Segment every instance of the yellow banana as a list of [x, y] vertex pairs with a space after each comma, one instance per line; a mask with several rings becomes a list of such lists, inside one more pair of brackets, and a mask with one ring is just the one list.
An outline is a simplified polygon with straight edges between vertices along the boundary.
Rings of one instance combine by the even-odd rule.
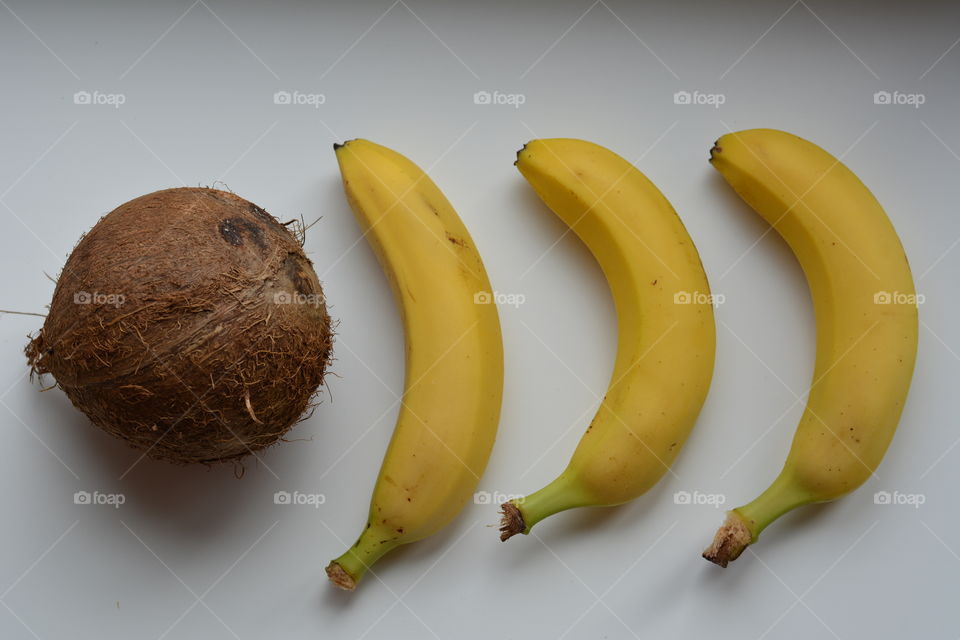
[[397, 423], [376, 483], [366, 526], [355, 544], [326, 568], [332, 583], [350, 591], [375, 561], [396, 546], [425, 538], [447, 525], [460, 511], [474, 491], [488, 461], [498, 425], [503, 387], [503, 349], [497, 306], [487, 303], [491, 289], [485, 268], [465, 226], [441, 191], [418, 166], [394, 151], [365, 140], [354, 140], [335, 146], [347, 198], [364, 233], [388, 277], [402, 315], [406, 347], [405, 387]]
[[645, 176], [620, 156], [596, 144], [570, 138], [530, 141], [518, 154], [516, 166], [554, 213], [578, 235], [596, 257], [611, 288], [618, 320], [618, 351], [608, 391], [565, 471], [546, 487], [526, 497], [503, 504], [501, 540], [525, 532], [546, 516], [574, 507], [622, 504], [639, 496], [655, 485], [673, 462], [695, 422], [711, 383], [715, 351], [715, 325], [708, 283], [695, 246], [669, 202]]
[[817, 340], [815, 369], [808, 399], [783, 470], [768, 489], [753, 501], [730, 512], [704, 557], [722, 566], [739, 556], [745, 547], [755, 541], [763, 529], [784, 513], [803, 504], [832, 500], [853, 491], [873, 474], [894, 435], [908, 392], [916, 355], [918, 332], [916, 298], [910, 269], [898, 236], [880, 204], [858, 178], [836, 158], [810, 142], [783, 131], [757, 129], [723, 135], [711, 150], [711, 163], [742, 198], [776, 229], [796, 254], [808, 281], [815, 310]]

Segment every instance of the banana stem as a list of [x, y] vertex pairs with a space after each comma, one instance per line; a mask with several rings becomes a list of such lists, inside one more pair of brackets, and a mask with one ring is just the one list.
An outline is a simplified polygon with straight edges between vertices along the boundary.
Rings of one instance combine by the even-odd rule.
[[380, 558], [388, 552], [398, 546], [397, 542], [368, 527], [352, 547], [326, 567], [326, 572], [329, 578], [336, 586], [346, 590], [354, 590], [366, 571]]
[[568, 472], [565, 472], [547, 486], [526, 497], [512, 500], [502, 505], [503, 510], [500, 529], [502, 542], [519, 533], [528, 534], [533, 526], [545, 518], [565, 510], [594, 503]]
[[728, 512], [726, 520], [717, 532], [713, 542], [703, 553], [704, 558], [724, 568], [739, 556], [747, 546], [756, 541], [760, 534], [768, 525], [787, 512], [812, 500], [809, 494], [798, 486], [792, 477], [782, 471], [775, 481], [759, 496], [749, 503]]

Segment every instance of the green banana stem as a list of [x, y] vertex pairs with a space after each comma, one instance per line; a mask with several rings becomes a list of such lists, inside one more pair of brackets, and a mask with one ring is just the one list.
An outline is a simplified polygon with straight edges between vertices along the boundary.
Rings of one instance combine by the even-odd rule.
[[388, 552], [400, 545], [395, 540], [385, 536], [380, 532], [368, 526], [351, 548], [330, 563], [326, 568], [327, 575], [336, 586], [346, 590], [353, 590], [371, 565]]
[[763, 530], [782, 515], [797, 507], [814, 501], [810, 494], [799, 486], [785, 469], [766, 490], [751, 502], [728, 512], [726, 521], [719, 529], [712, 544], [703, 552], [703, 557], [724, 568], [739, 556], [747, 546], [755, 542]]
[[528, 534], [533, 526], [545, 518], [565, 510], [595, 503], [579, 484], [569, 471], [566, 471], [545, 487], [528, 496], [506, 502], [502, 506], [501, 533], [500, 540], [504, 541], [519, 533]]

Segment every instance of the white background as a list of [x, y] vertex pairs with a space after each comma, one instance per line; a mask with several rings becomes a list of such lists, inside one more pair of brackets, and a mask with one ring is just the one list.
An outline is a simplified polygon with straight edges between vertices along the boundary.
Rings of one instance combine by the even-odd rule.
[[[151, 2], [49, 3], [3, 0], [0, 4], [0, 138], [1, 308], [43, 313], [62, 263], [77, 240], [102, 215], [136, 195], [171, 186], [222, 184], [284, 219], [316, 220], [305, 242], [340, 324], [328, 392], [314, 416], [235, 478], [233, 468], [180, 468], [148, 460], [93, 428], [58, 389], [42, 394], [29, 381], [22, 347], [42, 318], [0, 314], [0, 458], [0, 638], [279, 638], [519, 637], [956, 638], [960, 632], [960, 519], [956, 505], [960, 451], [953, 407], [960, 352], [956, 288], [960, 151], [958, 10], [947, 3], [679, 2], [643, 7], [622, 0], [455, 5], [419, 0], [316, 6], [306, 3]], [[477, 242], [496, 290], [525, 295], [525, 305], [500, 309], [506, 349], [506, 387], [499, 438], [480, 490], [526, 494], [561, 471], [605, 390], [615, 351], [615, 319], [608, 289], [589, 253], [538, 200], [512, 166], [515, 151], [531, 137], [582, 137], [605, 145], [637, 163], [674, 204], [698, 246], [715, 294], [720, 293], [716, 377], [697, 427], [670, 474], [651, 493], [622, 508], [565, 513], [539, 524], [534, 535], [498, 542], [495, 506], [470, 504], [447, 531], [384, 558], [354, 594], [327, 585], [323, 567], [359, 533], [402, 389], [402, 328], [386, 282], [345, 204], [330, 143], [361, 136], [395, 148], [426, 168], [457, 208]], [[677, 490], [721, 494], [729, 509], [754, 497], [778, 473], [799, 416], [813, 367], [814, 330], [809, 295], [799, 267], [782, 241], [733, 194], [706, 162], [711, 143], [728, 129], [786, 128], [840, 155], [882, 201], [900, 234], [922, 294], [920, 349], [914, 384], [897, 436], [876, 478], [833, 505], [803, 508], [778, 522], [732, 567], [722, 571], [699, 557], [723, 516], [723, 508], [674, 504]], [[278, 490], [325, 494], [320, 509], [273, 504]], [[74, 505], [77, 490], [123, 493], [123, 507]], [[875, 105], [878, 90], [924, 94], [923, 106]], [[874, 504], [873, 493], [884, 490], [924, 496], [921, 507]], [[272, 96], [279, 90], [324, 95], [323, 105], [277, 105]], [[673, 104], [681, 90], [724, 95], [721, 107]], [[523, 106], [473, 104], [480, 90], [524, 95]], [[122, 106], [74, 104], [76, 91], [124, 95]]]

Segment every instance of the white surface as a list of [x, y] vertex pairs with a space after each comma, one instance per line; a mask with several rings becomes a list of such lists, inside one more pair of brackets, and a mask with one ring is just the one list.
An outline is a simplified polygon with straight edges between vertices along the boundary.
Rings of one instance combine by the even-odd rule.
[[[184, 469], [153, 462], [93, 429], [58, 390], [41, 395], [28, 379], [22, 348], [42, 319], [2, 314], [1, 429], [0, 638], [268, 638], [578, 637], [952, 638], [960, 634], [960, 520], [956, 506], [960, 456], [953, 405], [960, 348], [956, 289], [960, 148], [957, 27], [958, 10], [947, 3], [672, 3], [642, 8], [625, 1], [451, 5], [420, 0], [312, 8], [303, 3], [48, 3], [0, 1], [0, 79], [4, 98], [0, 133], [1, 305], [42, 312], [62, 263], [81, 233], [121, 202], [158, 188], [219, 181], [282, 218], [321, 218], [306, 243], [340, 324], [329, 400], [291, 434], [298, 441], [272, 449], [238, 481], [230, 468]], [[388, 287], [343, 200], [331, 142], [363, 136], [395, 148], [426, 168], [458, 209], [482, 251], [496, 290], [526, 296], [523, 307], [502, 307], [507, 373], [501, 433], [480, 489], [514, 494], [534, 491], [560, 472], [599, 400], [613, 363], [615, 322], [608, 290], [586, 249], [540, 204], [510, 163], [529, 137], [586, 137], [635, 160], [672, 201], [698, 245], [715, 293], [720, 293], [716, 378], [697, 428], [670, 475], [648, 495], [623, 508], [562, 513], [505, 545], [496, 540], [496, 507], [471, 504], [447, 531], [384, 559], [354, 595], [328, 586], [322, 568], [357, 535], [396, 413], [395, 396], [402, 386], [402, 332]], [[750, 552], [724, 572], [698, 557], [722, 518], [722, 509], [673, 504], [674, 491], [722, 493], [728, 509], [754, 497], [780, 470], [813, 367], [814, 334], [809, 296], [798, 265], [781, 240], [738, 200], [705, 161], [713, 140], [728, 130], [760, 126], [788, 129], [841, 155], [882, 201], [901, 236], [925, 300], [915, 383], [895, 441], [876, 478], [838, 504], [802, 509], [772, 526]], [[326, 494], [320, 509], [273, 504], [278, 490]], [[77, 490], [123, 493], [122, 507], [74, 505]], [[872, 103], [878, 89], [926, 95], [921, 108]], [[922, 507], [875, 505], [872, 494], [882, 490], [924, 495]], [[679, 90], [724, 94], [721, 108], [672, 103]], [[73, 104], [79, 90], [124, 94], [122, 107]], [[522, 107], [473, 104], [479, 90], [524, 94]], [[326, 96], [320, 107], [273, 104], [278, 89]]]

